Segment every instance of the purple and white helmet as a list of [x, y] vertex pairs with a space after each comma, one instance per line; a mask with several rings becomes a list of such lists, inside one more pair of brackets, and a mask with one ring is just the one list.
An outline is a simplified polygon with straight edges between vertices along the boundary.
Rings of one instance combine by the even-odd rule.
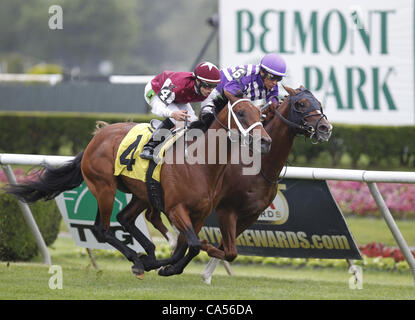
[[273, 53], [265, 55], [261, 61], [260, 66], [268, 72], [274, 75], [276, 75], [284, 77], [286, 76], [286, 64], [283, 58], [279, 55], [275, 53]]

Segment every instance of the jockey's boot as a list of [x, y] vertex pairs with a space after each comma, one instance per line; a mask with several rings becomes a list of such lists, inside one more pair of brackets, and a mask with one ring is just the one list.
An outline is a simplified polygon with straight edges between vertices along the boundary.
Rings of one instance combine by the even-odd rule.
[[153, 160], [153, 156], [154, 150], [165, 138], [165, 136], [162, 131], [165, 131], [161, 129], [166, 129], [170, 130], [171, 129], [175, 126], [173, 122], [168, 118], [166, 118], [155, 130], [147, 143], [143, 148], [143, 150], [139, 156], [143, 159], [149, 160]]

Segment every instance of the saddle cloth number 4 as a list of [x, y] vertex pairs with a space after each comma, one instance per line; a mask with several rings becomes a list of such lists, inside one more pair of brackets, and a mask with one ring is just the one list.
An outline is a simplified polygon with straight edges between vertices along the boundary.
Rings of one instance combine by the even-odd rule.
[[[130, 171], [132, 171], [132, 167], [135, 163], [134, 155], [141, 140], [142, 136], [143, 135], [138, 135], [136, 140], [126, 148], [126, 150], [121, 154], [120, 159], [120, 163], [127, 166], [127, 170]], [[131, 156], [128, 160], [127, 156], [131, 153]]]

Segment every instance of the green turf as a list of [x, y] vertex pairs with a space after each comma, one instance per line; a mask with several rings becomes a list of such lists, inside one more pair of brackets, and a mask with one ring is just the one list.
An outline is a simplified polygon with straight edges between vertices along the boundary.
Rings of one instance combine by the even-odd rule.
[[[367, 244], [373, 242], [381, 242], [388, 246], [398, 246], [393, 236], [384, 219], [378, 218], [348, 217], [346, 220], [350, 230], [354, 238], [359, 245]], [[396, 220], [395, 221], [401, 233], [409, 246], [415, 246], [415, 220]]]
[[146, 272], [144, 280], [138, 280], [130, 273], [131, 263], [121, 258], [98, 257], [99, 272], [92, 267], [88, 256], [76, 254], [79, 252], [70, 238], [59, 237], [51, 249], [52, 263], [61, 266], [63, 271], [63, 289], [50, 289], [48, 284], [52, 274], [48, 273], [50, 267], [40, 264], [41, 258], [37, 258], [38, 262], [24, 263], [0, 263], [0, 299], [134, 299], [138, 300], [153, 299], [161, 300], [170, 299], [202, 300], [209, 299], [240, 299], [244, 300], [251, 299], [257, 300], [311, 299], [315, 300], [328, 299], [415, 299], [415, 288], [411, 273], [371, 271], [363, 271], [363, 290], [351, 290], [348, 283], [351, 275], [344, 269], [278, 268], [269, 266], [247, 265], [232, 265], [234, 276], [228, 276], [222, 265], [217, 268], [210, 286], [203, 283], [200, 274], [204, 267], [203, 264], [191, 263], [182, 275], [165, 278], [157, 275], [156, 271]]

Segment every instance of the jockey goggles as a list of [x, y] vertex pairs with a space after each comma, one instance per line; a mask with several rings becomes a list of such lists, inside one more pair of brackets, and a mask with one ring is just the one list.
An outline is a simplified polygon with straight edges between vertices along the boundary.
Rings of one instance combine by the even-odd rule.
[[270, 80], [273, 81], [277, 80], [277, 82], [281, 81], [282, 80], [282, 76], [276, 75], [266, 72], [265, 78]]
[[200, 86], [206, 88], [216, 88], [218, 84], [216, 83], [209, 83], [202, 81], [199, 78], [200, 84]]

